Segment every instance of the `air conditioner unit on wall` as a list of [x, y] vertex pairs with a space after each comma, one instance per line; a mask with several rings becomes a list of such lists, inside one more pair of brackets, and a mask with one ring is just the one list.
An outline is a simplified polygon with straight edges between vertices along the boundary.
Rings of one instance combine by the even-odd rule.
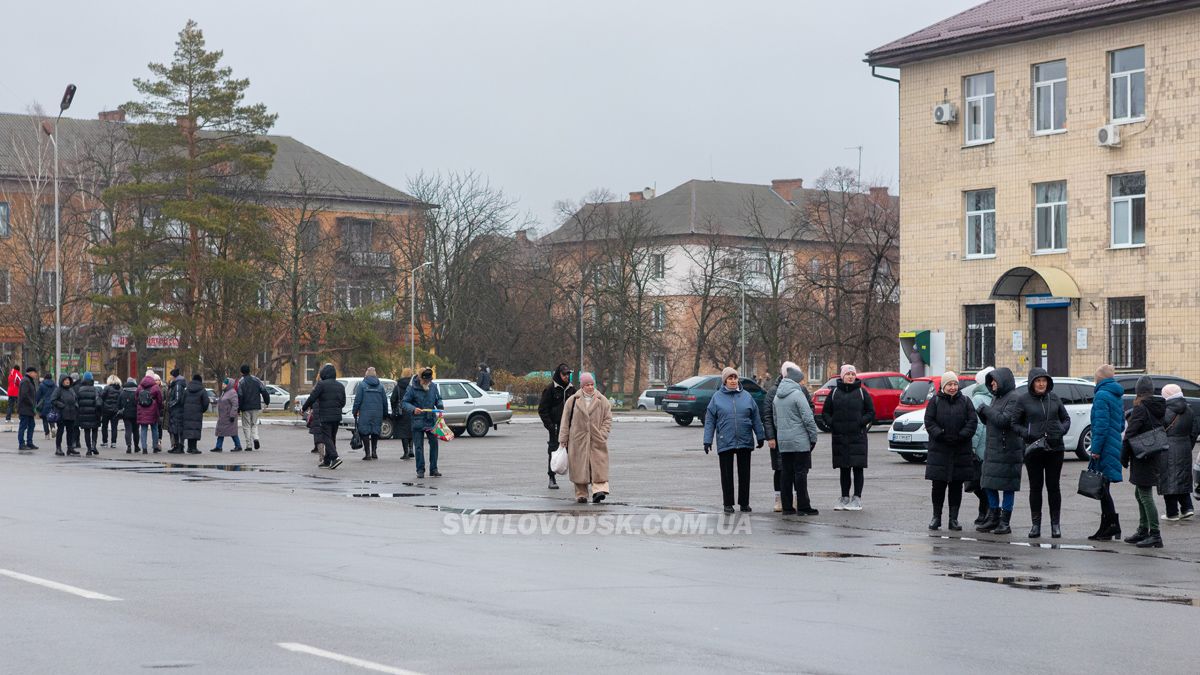
[[956, 106], [952, 103], [946, 102], [937, 105], [933, 111], [933, 119], [935, 123], [946, 125], [954, 123], [957, 118]]
[[1120, 147], [1121, 145], [1119, 125], [1105, 125], [1099, 128], [1096, 133], [1097, 145], [1104, 147]]

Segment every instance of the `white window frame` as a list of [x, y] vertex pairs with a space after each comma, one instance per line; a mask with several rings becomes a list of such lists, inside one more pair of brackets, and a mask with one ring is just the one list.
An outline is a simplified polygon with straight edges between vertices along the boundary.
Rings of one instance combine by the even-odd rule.
[[[302, 376], [304, 379], [304, 383], [314, 383], [321, 365], [315, 355], [309, 354], [303, 355], [303, 371]], [[311, 360], [314, 363], [311, 368], [309, 364]], [[310, 369], [312, 374], [310, 379]]]
[[[1067, 181], [1050, 181], [1034, 184], [1034, 254], [1040, 255], [1064, 253], [1068, 250], [1067, 240], [1069, 219], [1068, 210]], [[1049, 241], [1053, 244], [1056, 235], [1061, 229], [1063, 246], [1059, 247], [1039, 248], [1039, 238], [1040, 216], [1043, 211], [1047, 212], [1050, 226]], [[1062, 201], [1042, 202], [1038, 201], [1038, 188], [1042, 186], [1051, 185], [1057, 183], [1063, 183]], [[1059, 222], [1059, 206], [1064, 220]]]
[[665, 354], [661, 353], [653, 353], [648, 356], [648, 378], [650, 382], [657, 383], [662, 383], [667, 381], [667, 363]]
[[[969, 146], [987, 144], [995, 141], [995, 114], [996, 110], [995, 97], [995, 76], [993, 71], [967, 76], [963, 78], [963, 92], [965, 100], [964, 111], [964, 132], [965, 144]], [[969, 83], [978, 78], [991, 77], [991, 93], [967, 95]], [[972, 110], [978, 106], [980, 117], [980, 137], [972, 138], [972, 129], [971, 116]], [[988, 134], [988, 115], [990, 102], [991, 124], [990, 136]]]
[[651, 254], [650, 259], [650, 275], [652, 279], [660, 280], [665, 278], [665, 261], [666, 257], [665, 254]]
[[[1148, 217], [1146, 199], [1145, 172], [1133, 172], [1125, 174], [1109, 175], [1110, 209], [1110, 249], [1140, 248], [1146, 245], [1145, 239], [1148, 227]], [[1143, 176], [1143, 192], [1139, 195], [1116, 195], [1114, 189], [1116, 181], [1119, 177], [1139, 174]], [[1143, 241], [1139, 242], [1133, 242], [1133, 217], [1135, 204], [1139, 199], [1142, 203], [1143, 221], [1142, 231]], [[1119, 204], [1124, 206], [1129, 218], [1125, 224], [1127, 241], [1123, 243], [1116, 242], [1117, 214]]]
[[[995, 188], [988, 188], [980, 190], [972, 190], [964, 192], [964, 204], [967, 208], [965, 220], [966, 246], [966, 259], [986, 259], [995, 257], [996, 241], [996, 229]], [[971, 210], [969, 204], [971, 200], [970, 195], [977, 192], [985, 192], [986, 190], [992, 192], [993, 207], [991, 209]], [[979, 237], [981, 250], [972, 254], [971, 249], [974, 238], [972, 234], [972, 221], [977, 218], [981, 232]], [[986, 251], [986, 242], [983, 235], [986, 229], [987, 214], [991, 214], [992, 230], [991, 252]]]
[[[996, 339], [995, 304], [990, 305], [974, 305], [964, 306], [964, 316], [966, 328], [966, 339], [967, 347], [964, 351], [964, 369], [969, 372], [977, 371], [995, 361]], [[984, 307], [990, 307], [992, 312], [991, 321], [987, 323], [982, 322], [972, 323], [972, 309], [977, 310]], [[969, 357], [971, 353], [970, 346], [973, 340], [978, 340], [978, 351], [980, 363], [972, 363]], [[990, 329], [991, 355], [988, 354], [987, 346]]]
[[[1061, 77], [1044, 80], [1038, 80], [1038, 68], [1062, 62], [1065, 73], [1066, 67], [1066, 59], [1054, 60], [1033, 65], [1032, 79], [1034, 83], [1033, 102], [1033, 123], [1035, 135], [1052, 135], [1066, 132], [1066, 118], [1065, 113], [1068, 90], [1066, 73]], [[1042, 89], [1048, 89], [1050, 93], [1050, 105], [1049, 116], [1051, 127], [1044, 129], [1038, 128], [1040, 118], [1039, 111], [1040, 95]], [[1062, 95], [1063, 117], [1063, 126], [1059, 127], [1054, 126], [1056, 114], [1058, 110], [1057, 95], [1060, 90]]]
[[0, 238], [7, 238], [11, 236], [11, 231], [10, 208], [9, 203], [5, 201], [0, 201]]
[[[1109, 357], [1114, 367], [1119, 370], [1144, 371], [1147, 365], [1146, 324], [1145, 297], [1109, 298]], [[1113, 317], [1113, 309], [1129, 304], [1135, 300], [1140, 300], [1142, 308], [1142, 317], [1127, 316]], [[1137, 324], [1141, 325], [1142, 350], [1140, 354], [1142, 364], [1136, 363], [1134, 344], [1135, 331], [1133, 327]], [[1122, 337], [1125, 342], [1125, 354], [1129, 360], [1124, 362], [1120, 359], [1116, 345], [1112, 344], [1114, 337]]]
[[[1133, 123], [1145, 120], [1146, 100], [1145, 102], [1146, 86], [1145, 51], [1144, 45], [1140, 45], [1111, 51], [1108, 53], [1109, 81], [1109, 105], [1110, 121], [1115, 124]], [[1142, 50], [1142, 68], [1120, 71], [1114, 71], [1116, 57], [1118, 53], [1136, 49]], [[1136, 117], [1131, 114], [1133, 108], [1133, 89], [1132, 85], [1133, 77], [1139, 73], [1142, 77], [1142, 114]], [[1117, 94], [1116, 89], [1118, 80], [1125, 80], [1125, 94], [1126, 116], [1118, 118], [1116, 114]]]

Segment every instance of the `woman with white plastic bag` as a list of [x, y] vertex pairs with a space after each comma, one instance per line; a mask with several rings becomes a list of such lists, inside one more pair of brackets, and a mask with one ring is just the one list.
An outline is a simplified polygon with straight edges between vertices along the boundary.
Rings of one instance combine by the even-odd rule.
[[567, 400], [559, 428], [559, 444], [567, 449], [569, 461], [569, 477], [575, 488], [575, 495], [577, 503], [586, 503], [590, 492], [593, 503], [601, 503], [609, 493], [608, 449], [607, 440], [611, 431], [612, 421], [611, 406], [607, 398], [596, 390], [594, 376], [590, 373], [583, 373], [580, 378], [581, 389]]

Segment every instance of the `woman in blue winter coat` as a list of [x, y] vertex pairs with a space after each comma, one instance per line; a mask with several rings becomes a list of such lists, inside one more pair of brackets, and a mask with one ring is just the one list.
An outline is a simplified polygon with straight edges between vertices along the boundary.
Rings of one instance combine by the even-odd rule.
[[1100, 501], [1102, 512], [1101, 523], [1096, 533], [1087, 538], [1091, 540], [1109, 540], [1121, 538], [1121, 528], [1110, 490], [1110, 483], [1122, 482], [1123, 472], [1121, 460], [1123, 431], [1125, 427], [1123, 404], [1123, 388], [1115, 382], [1115, 368], [1111, 365], [1106, 364], [1097, 369], [1094, 399], [1090, 414], [1091, 430], [1091, 441], [1089, 469], [1102, 473], [1104, 477]]
[[733, 513], [734, 492], [733, 481], [734, 462], [736, 458], [738, 481], [738, 503], [742, 512], [750, 512], [749, 497], [751, 452], [754, 447], [761, 448], [765, 441], [765, 434], [758, 406], [751, 395], [740, 387], [740, 378], [737, 369], [726, 367], [722, 373], [723, 386], [715, 393], [706, 410], [704, 434], [704, 449], [707, 455], [711, 451], [715, 436], [719, 461], [723, 493], [724, 513]]
[[359, 432], [363, 440], [364, 461], [377, 459], [377, 447], [382, 431], [382, 420], [389, 413], [387, 392], [378, 378], [374, 367], [369, 367], [366, 371], [364, 379], [357, 385], [354, 395], [353, 412]]

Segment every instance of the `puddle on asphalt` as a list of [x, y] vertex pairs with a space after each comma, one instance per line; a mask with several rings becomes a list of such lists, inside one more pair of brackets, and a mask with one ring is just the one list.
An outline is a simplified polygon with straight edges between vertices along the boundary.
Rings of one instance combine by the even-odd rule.
[[711, 546], [704, 546], [701, 548], [708, 550], [732, 550], [745, 548], [744, 546], [732, 545], [728, 545], [718, 546], [715, 545]]
[[[929, 535], [930, 538], [946, 540], [995, 544], [1054, 550], [1067, 550], [1098, 551], [1107, 552], [1107, 549], [1099, 549], [1092, 545], [1043, 543], [1016, 541], [1001, 541], [963, 536], [937, 535]], [[939, 547], [934, 547], [935, 551]]]
[[780, 552], [781, 555], [808, 557], [834, 559], [861, 558], [881, 558], [881, 556], [866, 554], [853, 553], [830, 551], [807, 551], [803, 552]]
[[168, 472], [166, 471], [207, 469], [231, 472], [285, 473], [284, 471], [257, 467], [252, 465], [234, 464], [187, 464], [146, 460], [107, 460], [119, 462], [130, 466], [106, 466], [101, 468], [108, 470], [130, 471], [140, 473]]
[[[437, 505], [414, 505], [418, 508], [434, 510], [439, 512], [472, 515], [518, 515], [555, 514], [576, 516], [581, 515], [589, 515], [596, 512], [584, 509], [516, 509], [482, 508], [477, 509], [452, 507]], [[416, 495], [420, 496], [430, 496], [428, 495]]]
[[1150, 593], [1141, 593], [1109, 588], [1079, 584], [1065, 584], [1045, 581], [1042, 577], [1031, 575], [1001, 575], [985, 572], [956, 572], [943, 575], [947, 577], [1001, 585], [1026, 590], [1063, 593], [1080, 593], [1097, 596], [1130, 599], [1148, 602], [1156, 602], [1195, 607], [1200, 607], [1200, 597], [1173, 596]]
[[346, 496], [357, 498], [384, 498], [382, 499], [393, 498], [425, 497], [430, 495], [424, 493], [353, 493]]

